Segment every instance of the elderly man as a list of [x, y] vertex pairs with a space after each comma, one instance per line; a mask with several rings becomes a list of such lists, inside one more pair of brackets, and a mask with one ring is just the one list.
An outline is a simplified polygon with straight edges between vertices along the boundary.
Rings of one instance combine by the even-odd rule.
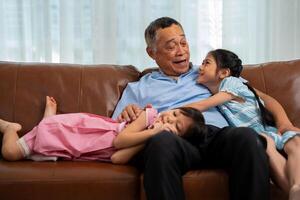
[[[264, 200], [269, 199], [269, 181], [268, 160], [263, 145], [251, 128], [237, 128], [229, 127], [227, 122], [217, 109], [213, 108], [203, 113], [210, 132], [207, 137], [206, 145], [194, 145], [172, 133], [165, 131], [156, 135], [147, 141], [144, 149], [136, 160], [142, 161], [144, 168], [144, 186], [148, 200], [168, 199], [172, 200], [185, 198], [182, 183], [182, 175], [191, 169], [207, 167], [212, 168], [224, 168], [229, 174], [230, 199], [235, 200], [247, 199], [258, 200]], [[157, 64], [160, 70], [145, 75], [138, 81], [127, 85], [112, 117], [121, 120], [134, 120], [144, 106], [150, 103], [160, 112], [164, 110], [178, 107], [207, 98], [212, 94], [203, 86], [196, 84], [196, 79], [198, 75], [197, 69], [189, 63], [190, 56], [188, 43], [182, 27], [179, 22], [171, 18], [163, 17], [152, 22], [145, 31], [145, 37], [147, 45], [147, 53]], [[271, 112], [279, 114], [283, 109], [274, 99], [266, 95], [261, 95], [267, 107]], [[276, 117], [278, 123], [286, 124], [287, 117]]]

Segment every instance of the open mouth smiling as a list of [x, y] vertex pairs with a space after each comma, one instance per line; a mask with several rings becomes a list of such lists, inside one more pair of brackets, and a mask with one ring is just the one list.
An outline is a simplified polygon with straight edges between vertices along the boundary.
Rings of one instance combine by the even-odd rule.
[[186, 59], [182, 60], [176, 61], [173, 61], [174, 64], [185, 64], [186, 63]]

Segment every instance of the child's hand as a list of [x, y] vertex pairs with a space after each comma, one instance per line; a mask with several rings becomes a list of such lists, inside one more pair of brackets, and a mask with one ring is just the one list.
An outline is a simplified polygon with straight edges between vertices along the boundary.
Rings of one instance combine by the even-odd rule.
[[177, 129], [174, 127], [175, 126], [169, 123], [163, 123], [162, 121], [158, 120], [156, 121], [155, 121], [152, 128], [154, 129], [156, 134], [163, 131], [168, 131], [173, 133], [177, 135], [178, 134]]

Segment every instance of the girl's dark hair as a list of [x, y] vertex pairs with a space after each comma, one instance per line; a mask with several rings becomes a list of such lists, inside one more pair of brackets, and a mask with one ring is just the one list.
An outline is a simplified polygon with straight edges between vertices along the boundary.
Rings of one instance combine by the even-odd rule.
[[274, 118], [271, 112], [265, 108], [265, 107], [261, 101], [259, 97], [253, 87], [251, 87], [248, 83], [244, 83], [248, 88], [249, 90], [253, 92], [258, 103], [260, 109], [262, 121], [263, 125], [276, 126]]
[[[229, 69], [230, 71], [230, 75], [235, 77], [239, 77], [243, 69], [242, 62], [236, 54], [230, 51], [223, 49], [218, 49], [211, 51], [207, 54], [212, 55], [215, 60], [217, 65], [217, 68], [222, 69]], [[259, 105], [261, 116], [262, 122], [264, 126], [266, 125], [275, 126], [275, 122], [274, 118], [270, 112], [266, 109], [253, 87], [246, 83], [244, 83], [248, 88], [249, 90], [253, 92], [257, 101]]]
[[205, 125], [205, 121], [203, 116], [201, 112], [198, 110], [194, 108], [190, 107], [182, 107], [178, 108], [182, 113], [184, 115], [187, 117], [191, 118], [193, 121], [192, 125], [187, 129], [186, 133], [184, 133], [183, 137], [185, 138], [194, 135], [198, 134], [202, 135], [206, 135], [207, 131], [207, 126]]
[[208, 54], [213, 56], [216, 62], [217, 66], [217, 68], [222, 69], [229, 69], [230, 71], [230, 75], [235, 77], [239, 77], [243, 69], [242, 62], [236, 54], [230, 51], [223, 49], [215, 49], [217, 50], [210, 51]]

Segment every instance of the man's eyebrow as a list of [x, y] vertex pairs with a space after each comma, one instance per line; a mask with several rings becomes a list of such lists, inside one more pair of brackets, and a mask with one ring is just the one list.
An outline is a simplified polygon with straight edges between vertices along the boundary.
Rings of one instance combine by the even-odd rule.
[[[171, 42], [176, 39], [174, 38], [171, 39], [166, 41], [166, 45], [167, 44]], [[185, 38], [185, 34], [184, 34], [179, 35]]]
[[166, 45], [170, 43], [176, 39], [173, 38], [165, 42]]

